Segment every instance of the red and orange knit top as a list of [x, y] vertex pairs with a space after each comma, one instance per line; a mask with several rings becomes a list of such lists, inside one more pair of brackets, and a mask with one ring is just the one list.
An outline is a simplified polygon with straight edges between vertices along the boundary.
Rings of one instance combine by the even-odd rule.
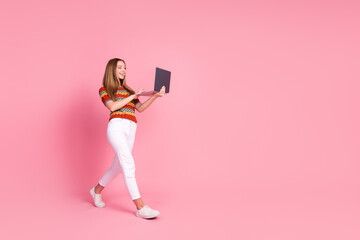
[[[123, 118], [131, 120], [137, 123], [137, 121], [135, 115], [135, 104], [141, 101], [137, 100], [139, 99], [134, 99], [121, 108], [114, 111], [110, 113], [109, 121], [113, 118]], [[104, 105], [105, 105], [107, 101], [112, 101], [112, 100], [108, 94], [104, 86], [101, 86], [99, 90], [99, 94]], [[129, 96], [130, 96], [130, 93], [124, 88], [120, 86], [117, 90], [116, 96], [116, 100], [120, 100]]]

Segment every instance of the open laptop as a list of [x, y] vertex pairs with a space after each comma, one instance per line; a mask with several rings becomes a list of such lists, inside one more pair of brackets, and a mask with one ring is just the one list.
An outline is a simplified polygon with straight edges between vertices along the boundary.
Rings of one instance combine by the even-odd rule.
[[140, 94], [137, 95], [142, 96], [147, 96], [152, 95], [158, 92], [159, 92], [163, 85], [166, 88], [165, 93], [169, 93], [170, 87], [170, 80], [171, 72], [160, 68], [156, 67], [155, 79], [154, 90], [152, 91], [146, 91]]

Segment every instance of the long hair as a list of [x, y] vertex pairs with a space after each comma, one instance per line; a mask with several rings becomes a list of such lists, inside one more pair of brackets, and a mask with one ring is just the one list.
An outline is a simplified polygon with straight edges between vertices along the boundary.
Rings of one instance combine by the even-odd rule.
[[113, 101], [116, 101], [116, 94], [117, 90], [120, 86], [126, 89], [131, 95], [135, 93], [135, 91], [126, 84], [126, 76], [125, 74], [124, 79], [121, 79], [117, 76], [116, 71], [118, 61], [120, 61], [124, 62], [126, 68], [126, 64], [124, 60], [118, 58], [114, 58], [109, 60], [106, 66], [106, 67], [103, 79], [103, 85], [105, 88], [108, 94]]

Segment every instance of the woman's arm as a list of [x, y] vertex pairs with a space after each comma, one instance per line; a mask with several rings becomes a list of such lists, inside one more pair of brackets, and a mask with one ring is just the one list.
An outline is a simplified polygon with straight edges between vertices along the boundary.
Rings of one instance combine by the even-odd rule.
[[154, 95], [152, 96], [145, 101], [144, 103], [140, 103], [140, 102], [135, 105], [135, 107], [138, 112], [142, 112], [151, 105], [151, 104], [157, 97], [158, 96]]
[[160, 92], [157, 93], [153, 95], [149, 98], [148, 99], [148, 100], [143, 103], [140, 103], [140, 102], [135, 105], [135, 107], [138, 112], [142, 112], [150, 106], [158, 97], [162, 97], [164, 95], [165, 91], [165, 87], [162, 87], [160, 91]]
[[112, 112], [121, 108], [134, 99], [135, 95], [130, 95], [129, 97], [119, 100], [115, 101], [109, 100], [111, 101], [106, 102], [106, 104], [105, 104], [108, 109]]
[[128, 97], [120, 100], [114, 101], [111, 100], [105, 103], [106, 107], [112, 112], [121, 108], [130, 102], [134, 99], [138, 98], [138, 94], [139, 94], [145, 90], [141, 89], [140, 89], [138, 93], [131, 95]]

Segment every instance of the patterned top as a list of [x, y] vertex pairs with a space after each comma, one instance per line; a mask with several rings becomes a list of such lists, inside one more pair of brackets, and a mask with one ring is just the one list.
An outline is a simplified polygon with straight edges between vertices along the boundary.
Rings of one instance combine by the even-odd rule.
[[[125, 118], [133, 121], [137, 124], [137, 120], [135, 116], [135, 104], [141, 101], [137, 100], [139, 99], [134, 99], [121, 108], [114, 111], [110, 113], [110, 116], [109, 121], [113, 118]], [[112, 100], [108, 94], [104, 86], [101, 86], [99, 90], [99, 94], [104, 105], [109, 101], [113, 101]], [[129, 96], [130, 96], [130, 93], [125, 89], [120, 86], [117, 90], [116, 96], [116, 100], [120, 100]]]

